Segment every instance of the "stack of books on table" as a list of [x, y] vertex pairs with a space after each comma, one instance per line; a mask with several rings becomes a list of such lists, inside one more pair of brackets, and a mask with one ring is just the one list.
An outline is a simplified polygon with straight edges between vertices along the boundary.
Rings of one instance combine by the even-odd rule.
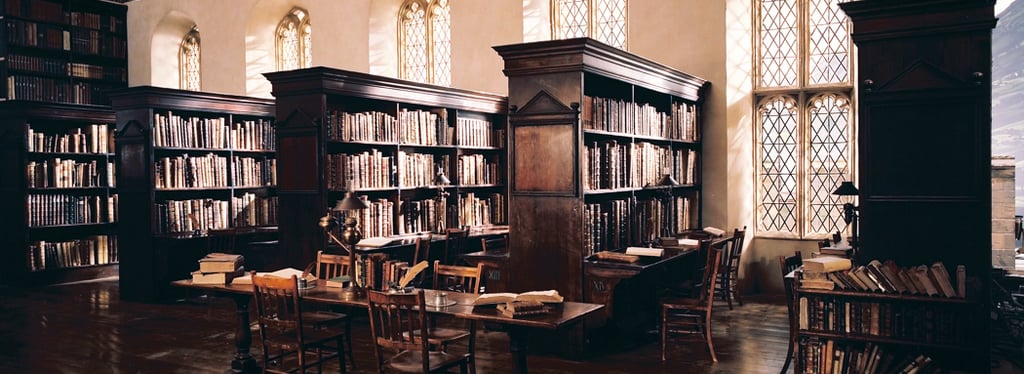
[[241, 255], [221, 253], [210, 253], [199, 260], [199, 269], [191, 273], [193, 284], [210, 284], [227, 285], [235, 278], [244, 275], [243, 257]]
[[497, 305], [497, 310], [507, 317], [515, 318], [520, 317], [533, 315], [546, 314], [550, 312], [551, 308], [547, 306], [543, 303], [538, 301], [513, 301]]

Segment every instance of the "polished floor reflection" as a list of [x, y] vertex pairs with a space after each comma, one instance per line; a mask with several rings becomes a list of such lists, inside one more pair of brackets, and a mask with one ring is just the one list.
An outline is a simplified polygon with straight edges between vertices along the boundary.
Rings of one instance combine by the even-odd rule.
[[[231, 300], [193, 296], [181, 300], [150, 304], [119, 301], [117, 280], [102, 281], [25, 289], [0, 287], [0, 373], [223, 373], [234, 351], [234, 306]], [[595, 352], [579, 362], [535, 351], [529, 358], [531, 373], [778, 373], [785, 355], [788, 333], [784, 307], [779, 300], [750, 297], [743, 306], [731, 311], [723, 304], [714, 311], [714, 342], [720, 362], [712, 363], [701, 340], [675, 340], [668, 363], [661, 363], [658, 341], [653, 333], [644, 341]], [[486, 330], [478, 335], [478, 373], [506, 373], [511, 369], [507, 338], [502, 332]], [[358, 315], [353, 327], [357, 373], [375, 372], [365, 315]]]

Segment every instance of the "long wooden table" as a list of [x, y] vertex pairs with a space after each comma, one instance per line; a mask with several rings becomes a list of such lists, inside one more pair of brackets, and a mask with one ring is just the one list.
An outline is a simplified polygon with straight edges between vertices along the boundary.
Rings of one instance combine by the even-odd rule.
[[[580, 321], [587, 316], [602, 309], [603, 305], [590, 303], [568, 302], [553, 304], [552, 312], [547, 314], [517, 318], [511, 318], [504, 316], [496, 310], [495, 306], [472, 306], [477, 295], [448, 292], [448, 299], [456, 301], [456, 305], [440, 308], [428, 307], [428, 313], [451, 316], [463, 319], [495, 323], [505, 326], [505, 330], [509, 336], [513, 373], [528, 373], [527, 360], [527, 344], [529, 331], [536, 328], [554, 330], [562, 328]], [[249, 317], [249, 305], [252, 299], [253, 290], [251, 285], [222, 285], [192, 284], [191, 279], [172, 281], [172, 285], [210, 292], [231, 297], [236, 304], [236, 315], [238, 323], [235, 335], [236, 351], [231, 363], [231, 373], [253, 373], [260, 372], [260, 367], [250, 352], [252, 341]], [[366, 308], [367, 304], [366, 298], [342, 299], [338, 288], [321, 287], [302, 291], [303, 299], [309, 302], [331, 305]], [[431, 300], [434, 290], [426, 290], [426, 299]]]

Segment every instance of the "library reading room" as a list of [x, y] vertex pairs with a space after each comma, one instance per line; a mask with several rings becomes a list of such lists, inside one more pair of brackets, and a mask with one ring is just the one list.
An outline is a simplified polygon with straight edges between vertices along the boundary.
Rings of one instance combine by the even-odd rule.
[[1024, 98], [1024, 0], [0, 0], [0, 210], [10, 214], [0, 227], [0, 373], [609, 373], [758, 373], [833, 374], [1024, 373], [1024, 177]]

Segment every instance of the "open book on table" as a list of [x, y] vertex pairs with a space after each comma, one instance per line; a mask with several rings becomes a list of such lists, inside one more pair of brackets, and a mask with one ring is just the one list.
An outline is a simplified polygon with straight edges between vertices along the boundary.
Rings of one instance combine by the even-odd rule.
[[[282, 278], [289, 278], [294, 275], [297, 278], [305, 278], [309, 284], [316, 281], [316, 277], [312, 274], [306, 273], [302, 270], [293, 268], [284, 268], [271, 272], [257, 272], [256, 276], [268, 276]], [[247, 273], [235, 278], [231, 282], [231, 284], [252, 284], [251, 278], [250, 274]]]
[[532, 291], [520, 293], [486, 293], [479, 295], [477, 299], [473, 302], [473, 305], [483, 305], [502, 304], [517, 301], [535, 301], [545, 303], [561, 303], [565, 299], [559, 294], [557, 290], [547, 290], [545, 291]]

